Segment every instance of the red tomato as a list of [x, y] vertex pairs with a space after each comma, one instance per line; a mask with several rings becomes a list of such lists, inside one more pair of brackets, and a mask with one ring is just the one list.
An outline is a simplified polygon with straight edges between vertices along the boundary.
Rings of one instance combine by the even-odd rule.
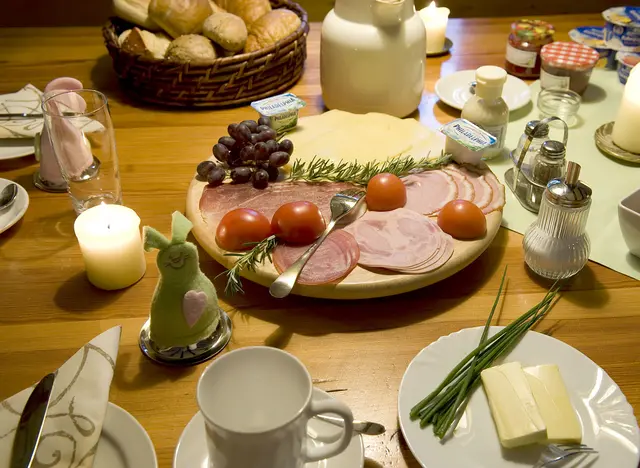
[[382, 173], [373, 177], [369, 182], [367, 186], [366, 201], [368, 209], [374, 211], [390, 211], [405, 206], [407, 199], [406, 188], [401, 179], [393, 174], [387, 173]]
[[445, 232], [458, 239], [473, 239], [481, 237], [486, 233], [486, 218], [479, 207], [469, 201], [463, 200], [453, 200], [445, 205], [438, 215], [438, 226]]
[[219, 247], [225, 250], [233, 251], [242, 250], [248, 250], [253, 247], [252, 243], [260, 242], [271, 235], [271, 226], [267, 217], [260, 213], [254, 210], [246, 208], [239, 208], [226, 213], [221, 220], [216, 231], [216, 241]]
[[285, 204], [280, 207], [273, 216], [271, 224], [272, 230], [275, 235], [286, 242], [297, 244], [309, 244], [318, 238], [324, 231], [326, 227], [325, 221], [321, 212], [315, 204], [307, 201], [299, 201]]

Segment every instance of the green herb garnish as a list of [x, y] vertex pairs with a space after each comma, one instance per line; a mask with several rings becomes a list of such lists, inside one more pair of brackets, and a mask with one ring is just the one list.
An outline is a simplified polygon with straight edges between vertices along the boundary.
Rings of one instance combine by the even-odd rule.
[[255, 245], [252, 249], [243, 253], [228, 253], [224, 256], [237, 257], [239, 258], [231, 268], [217, 276], [216, 278], [223, 275], [227, 275], [227, 283], [225, 289], [225, 294], [230, 295], [238, 293], [244, 293], [240, 277], [240, 273], [243, 269], [247, 269], [251, 271], [255, 271], [256, 267], [261, 264], [267, 259], [271, 262], [271, 253], [278, 244], [278, 239], [273, 235], [257, 243], [247, 244], [248, 245]]
[[423, 428], [429, 425], [433, 425], [433, 432], [438, 438], [442, 439], [457, 426], [456, 416], [462, 414], [470, 396], [481, 381], [480, 373], [491, 365], [498, 359], [508, 354], [524, 335], [530, 329], [543, 319], [554, 303], [555, 298], [560, 288], [556, 282], [547, 293], [541, 302], [490, 338], [487, 338], [492, 318], [502, 293], [506, 273], [505, 269], [497, 296], [485, 325], [479, 345], [462, 360], [447, 376], [435, 390], [412, 408], [410, 414], [411, 420], [420, 420], [420, 427]]
[[451, 162], [451, 155], [443, 153], [436, 159], [422, 158], [417, 160], [409, 156], [397, 156], [384, 161], [374, 161], [363, 164], [356, 161], [348, 162], [342, 160], [337, 163], [327, 159], [315, 157], [309, 162], [304, 162], [299, 159], [295, 160], [288, 179], [292, 181], [323, 182], [347, 182], [359, 185], [366, 186], [370, 179], [381, 173], [390, 173], [399, 177], [407, 175], [412, 172], [417, 172], [439, 168]]

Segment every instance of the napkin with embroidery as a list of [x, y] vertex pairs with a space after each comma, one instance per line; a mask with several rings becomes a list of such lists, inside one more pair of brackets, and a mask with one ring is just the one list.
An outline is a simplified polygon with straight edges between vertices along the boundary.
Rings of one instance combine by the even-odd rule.
[[[0, 114], [18, 113], [35, 114], [41, 114], [41, 98], [43, 93], [33, 85], [29, 84], [19, 91], [11, 94], [0, 95]], [[0, 139], [17, 139], [34, 138], [36, 134], [42, 132], [44, 121], [42, 117], [32, 119], [0, 120]]]
[[[109, 391], [114, 371], [122, 327], [117, 326], [98, 336], [85, 345], [58, 370], [51, 397], [48, 411], [33, 467], [62, 468], [91, 468], [99, 440], [108, 403]], [[15, 431], [22, 411], [33, 389], [30, 387], [0, 403], [0, 468], [9, 468]]]

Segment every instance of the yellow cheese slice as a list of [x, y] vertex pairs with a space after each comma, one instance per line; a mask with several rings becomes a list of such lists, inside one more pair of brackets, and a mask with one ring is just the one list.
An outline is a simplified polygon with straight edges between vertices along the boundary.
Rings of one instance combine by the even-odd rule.
[[524, 370], [535, 400], [547, 428], [547, 438], [549, 443], [580, 443], [582, 438], [582, 428], [576, 413], [571, 403], [570, 398], [557, 365], [542, 365], [534, 367], [529, 367]]

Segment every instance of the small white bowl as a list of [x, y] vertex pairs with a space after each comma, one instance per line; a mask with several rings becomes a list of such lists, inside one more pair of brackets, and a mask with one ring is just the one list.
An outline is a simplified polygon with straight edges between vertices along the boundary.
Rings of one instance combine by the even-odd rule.
[[640, 258], [640, 188], [619, 203], [618, 208], [618, 214], [621, 230], [626, 243], [631, 253]]

